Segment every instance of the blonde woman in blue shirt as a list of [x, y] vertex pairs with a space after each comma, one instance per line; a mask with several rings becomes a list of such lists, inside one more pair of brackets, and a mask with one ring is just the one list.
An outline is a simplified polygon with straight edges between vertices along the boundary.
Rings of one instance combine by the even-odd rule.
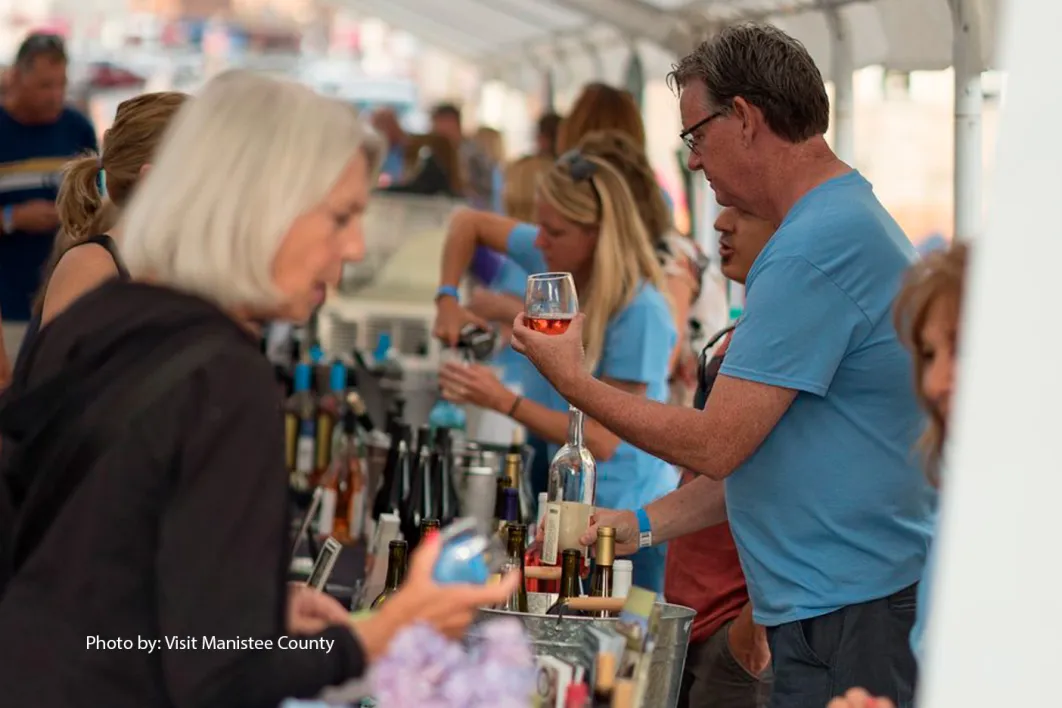
[[[660, 401], [667, 400], [669, 364], [677, 336], [663, 273], [633, 197], [621, 173], [604, 160], [573, 151], [563, 155], [543, 177], [538, 191], [537, 226], [487, 212], [463, 211], [454, 216], [444, 249], [435, 333], [444, 343], [453, 344], [464, 324], [480, 321], [458, 303], [457, 286], [479, 245], [507, 255], [529, 273], [560, 271], [573, 273], [586, 323], [584, 343], [588, 369], [598, 378], [622, 390]], [[615, 509], [635, 509], [675, 488], [678, 478], [672, 466], [626, 443], [588, 418], [584, 438], [598, 462], [597, 505]], [[526, 399], [506, 389], [488, 367], [448, 365], [439, 374], [444, 396], [453, 401], [470, 403], [505, 414], [551, 443], [552, 451], [565, 440], [567, 429], [567, 403], [552, 387], [536, 400]], [[653, 548], [634, 555], [634, 583], [644, 587], [662, 591], [665, 550]]]

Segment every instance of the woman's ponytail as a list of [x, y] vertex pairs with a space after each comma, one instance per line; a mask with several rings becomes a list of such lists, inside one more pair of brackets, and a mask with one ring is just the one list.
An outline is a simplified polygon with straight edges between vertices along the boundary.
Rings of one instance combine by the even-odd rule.
[[66, 163], [63, 169], [63, 176], [58, 193], [56, 204], [60, 225], [44, 273], [44, 277], [33, 304], [33, 312], [39, 314], [43, 310], [44, 300], [51, 274], [62, 257], [67, 251], [94, 235], [105, 233], [114, 226], [118, 210], [101, 192], [99, 184], [100, 174], [100, 158], [93, 152]]
[[63, 170], [63, 177], [59, 190], [56, 203], [60, 225], [60, 233], [56, 243], [62, 242], [63, 252], [71, 246], [100, 231], [97, 223], [104, 208], [105, 199], [99, 187], [100, 167], [99, 157], [94, 154], [89, 154], [68, 162]]
[[[40, 312], [51, 275], [59, 261], [67, 251], [94, 236], [106, 234], [116, 226], [122, 209], [129, 201], [145, 166], [149, 163], [171, 120], [188, 98], [186, 94], [174, 92], [141, 94], [118, 105], [113, 124], [104, 135], [101, 155], [89, 153], [66, 163], [56, 202], [60, 226], [34, 307], [34, 312]], [[107, 197], [101, 191], [100, 176], [105, 167]]]

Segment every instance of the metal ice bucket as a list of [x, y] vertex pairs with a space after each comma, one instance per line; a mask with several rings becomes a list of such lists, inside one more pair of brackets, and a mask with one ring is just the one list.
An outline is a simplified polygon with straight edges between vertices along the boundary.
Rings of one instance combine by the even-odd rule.
[[[677, 707], [687, 649], [696, 612], [684, 606], [658, 602], [661, 612], [649, 674], [649, 681], [643, 704], [644, 708], [670, 708]], [[517, 613], [493, 609], [481, 609], [477, 618], [477, 623], [501, 617], [516, 617], [522, 621], [532, 643], [534, 654], [553, 656], [566, 661], [578, 661], [583, 656], [584, 644], [582, 631], [586, 622], [602, 624], [615, 623], [616, 618], [598, 619], [566, 616], [560, 617], [543, 614], [557, 597], [541, 593], [528, 593], [529, 613]]]

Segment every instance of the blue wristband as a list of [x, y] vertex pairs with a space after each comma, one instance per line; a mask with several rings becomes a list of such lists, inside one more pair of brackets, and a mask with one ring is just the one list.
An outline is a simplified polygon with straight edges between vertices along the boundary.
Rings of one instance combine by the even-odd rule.
[[639, 548], [645, 548], [653, 545], [651, 525], [648, 514], [644, 508], [639, 508], [636, 513], [639, 529]]
[[454, 286], [445, 285], [439, 287], [436, 294], [436, 300], [446, 296], [452, 297], [456, 300], [460, 300], [458, 288]]

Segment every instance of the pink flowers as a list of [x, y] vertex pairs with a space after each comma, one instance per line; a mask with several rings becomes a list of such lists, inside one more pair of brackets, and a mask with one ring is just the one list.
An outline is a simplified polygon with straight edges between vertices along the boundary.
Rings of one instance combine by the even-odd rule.
[[467, 648], [440, 635], [427, 625], [416, 624], [401, 632], [392, 643], [388, 652], [372, 669], [371, 683], [377, 704], [389, 708], [528, 708], [534, 688], [536, 672], [532, 650], [521, 623], [514, 619], [498, 619], [471, 628]]

